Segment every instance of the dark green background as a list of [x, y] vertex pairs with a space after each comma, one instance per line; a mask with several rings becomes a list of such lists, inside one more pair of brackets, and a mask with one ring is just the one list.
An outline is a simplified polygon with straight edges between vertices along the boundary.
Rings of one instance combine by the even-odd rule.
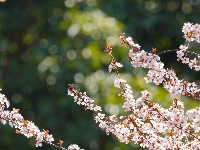
[[[117, 142], [116, 138], [111, 135], [107, 136], [104, 131], [100, 130], [94, 120], [92, 112], [86, 111], [80, 106], [74, 103], [72, 98], [67, 95], [67, 84], [75, 83], [75, 87], [87, 92], [90, 96], [96, 100], [96, 103], [102, 106], [107, 114], [119, 112], [122, 113], [120, 107], [123, 102], [117, 95], [119, 91], [112, 86], [113, 75], [107, 73], [107, 67], [111, 59], [102, 51], [105, 49], [106, 42], [111, 42], [113, 46], [114, 55], [125, 67], [121, 69], [122, 75], [132, 85], [137, 97], [138, 91], [146, 89], [153, 91], [153, 100], [155, 99], [166, 108], [171, 104], [171, 99], [165, 90], [152, 84], [146, 85], [143, 79], [146, 70], [137, 69], [133, 69], [126, 59], [128, 50], [124, 46], [120, 46], [118, 36], [119, 32], [125, 32], [127, 36], [132, 36], [136, 42], [140, 44], [145, 51], [150, 51], [152, 47], [156, 47], [159, 52], [169, 49], [177, 49], [179, 45], [184, 43], [182, 28], [184, 22], [200, 23], [200, 2], [197, 0], [163, 0], [165, 1], [153, 0], [148, 1], [142, 0], [56, 0], [52, 1], [42, 0], [9, 0], [4, 3], [0, 3], [0, 86], [3, 90], [2, 91], [11, 102], [10, 110], [13, 108], [19, 108], [21, 113], [25, 119], [31, 120], [41, 129], [49, 130], [53, 135], [56, 142], [61, 139], [64, 141], [64, 146], [67, 147], [71, 144], [75, 143], [87, 150], [101, 150], [140, 149], [132, 143], [127, 145], [122, 143]], [[34, 139], [28, 139], [21, 135], [15, 134], [15, 130], [8, 125], [0, 124], [0, 150], [56, 149], [44, 143], [42, 148], [35, 148], [35, 143]], [[173, 67], [176, 71], [179, 77], [194, 81], [198, 80], [198, 74], [176, 61], [176, 57], [175, 52], [161, 55], [161, 57], [167, 67]], [[194, 108], [200, 104], [194, 100], [187, 100], [184, 96], [185, 102], [188, 108]], [[198, 52], [198, 45], [195, 51]]]

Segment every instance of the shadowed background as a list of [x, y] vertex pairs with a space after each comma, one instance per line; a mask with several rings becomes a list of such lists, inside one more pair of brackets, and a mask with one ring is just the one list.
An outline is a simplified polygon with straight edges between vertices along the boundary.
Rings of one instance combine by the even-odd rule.
[[[66, 147], [74, 143], [87, 150], [110, 150], [141, 149], [136, 145], [119, 143], [113, 135], [107, 136], [104, 131], [100, 130], [94, 120], [92, 112], [86, 111], [80, 106], [76, 105], [71, 97], [67, 95], [67, 84], [75, 83], [75, 87], [87, 92], [89, 96], [94, 99], [97, 104], [102, 106], [106, 114], [118, 113], [123, 114], [121, 107], [123, 100], [116, 96], [121, 90], [115, 89], [112, 84], [114, 74], [108, 74], [107, 67], [112, 59], [103, 52], [108, 41], [113, 45], [113, 50], [114, 56], [125, 66], [120, 71], [122, 75], [133, 87], [136, 96], [138, 96], [140, 90], [149, 89], [152, 93], [152, 99], [159, 103], [164, 107], [168, 108], [173, 98], [163, 89], [152, 84], [145, 84], [143, 78], [148, 70], [137, 69], [133, 69], [128, 62], [127, 57], [128, 50], [124, 46], [120, 46], [118, 36], [120, 32], [125, 32], [127, 36], [132, 36], [135, 42], [139, 43], [145, 51], [150, 51], [152, 47], [156, 47], [158, 52], [165, 50], [178, 48], [180, 44], [184, 43], [182, 28], [184, 22], [200, 23], [199, 17], [200, 11], [200, 1], [196, 0], [169, 0], [165, 1], [153, 0], [146, 1], [144, 0], [109, 0], [61, 0], [51, 1], [43, 0], [37, 1], [31, 0], [27, 1], [21, 0], [9, 0], [4, 3], [0, 3], [0, 86], [3, 90], [2, 91], [11, 102], [10, 109], [15, 108], [19, 108], [24, 118], [32, 121], [41, 129], [49, 130], [53, 135], [56, 142], [61, 139]], [[26, 138], [22, 135], [15, 134], [15, 130], [7, 125], [0, 124], [0, 150], [54, 149], [56, 149], [45, 144], [40, 148], [35, 148], [35, 140]], [[174, 52], [161, 55], [162, 59], [168, 68], [173, 66], [179, 77], [198, 82], [199, 73], [192, 71], [187, 67], [176, 61], [176, 54]], [[182, 97], [187, 106], [187, 109], [199, 106], [199, 102]], [[198, 45], [195, 51], [199, 51]]]

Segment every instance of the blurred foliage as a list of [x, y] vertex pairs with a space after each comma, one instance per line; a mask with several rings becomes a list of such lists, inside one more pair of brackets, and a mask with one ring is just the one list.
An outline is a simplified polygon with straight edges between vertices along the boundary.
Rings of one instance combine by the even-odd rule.
[[[152, 47], [156, 47], [158, 51], [178, 48], [180, 44], [184, 43], [181, 30], [184, 22], [190, 22], [199, 23], [200, 3], [194, 0], [171, 0], [167, 1], [153, 0], [137, 0], [133, 1], [125, 0], [121, 1], [117, 0], [61, 0], [51, 1], [43, 0], [37, 1], [9, 0], [4, 3], [0, 3], [0, 87], [4, 90], [2, 91], [11, 102], [11, 108], [20, 108], [20, 112], [26, 119], [31, 120], [41, 129], [48, 129], [53, 135], [56, 141], [62, 139], [66, 147], [73, 143], [78, 144], [81, 148], [95, 150], [107, 150], [134, 149], [138, 145], [119, 143], [113, 135], [107, 136], [104, 131], [101, 131], [93, 119], [93, 113], [84, 111], [82, 107], [75, 104], [71, 97], [67, 96], [67, 84], [72, 83], [83, 91], [87, 91], [90, 96], [99, 104], [104, 107], [106, 113], [122, 113], [120, 107], [123, 102], [117, 95], [120, 90], [114, 88], [112, 82], [115, 75], [107, 73], [107, 69], [110, 59], [103, 51], [107, 42], [112, 43], [114, 54], [118, 60], [124, 64], [124, 69], [120, 70], [123, 76], [133, 87], [134, 91], [137, 97], [140, 90], [149, 89], [152, 93], [152, 100], [157, 100], [162, 106], [167, 108], [171, 103], [172, 97], [163, 89], [152, 84], [146, 84], [143, 78], [145, 75], [146, 70], [132, 68], [126, 59], [128, 50], [124, 47], [119, 45], [119, 40], [117, 36], [121, 32], [125, 32], [127, 36], [132, 36], [145, 50], [150, 51]], [[33, 139], [27, 139], [22, 135], [16, 135], [14, 130], [7, 125], [0, 124], [0, 131], [1, 135], [0, 144], [0, 150], [56, 149], [44, 144], [42, 148], [35, 148]], [[198, 80], [198, 73], [193, 72], [188, 68], [176, 62], [176, 57], [175, 52], [161, 55], [162, 60], [166, 63], [166, 67], [174, 67], [179, 77], [185, 78], [189, 80]], [[199, 105], [197, 101], [187, 99], [182, 97], [185, 101], [188, 108], [193, 108]]]

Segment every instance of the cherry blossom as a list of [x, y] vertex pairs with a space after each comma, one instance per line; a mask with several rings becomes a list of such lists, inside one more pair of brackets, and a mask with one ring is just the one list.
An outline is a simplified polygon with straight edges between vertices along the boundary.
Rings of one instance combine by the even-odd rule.
[[[111, 63], [109, 66], [109, 72], [114, 71], [117, 75], [114, 81], [114, 85], [122, 90], [119, 95], [124, 99], [124, 103], [122, 107], [125, 112], [129, 112], [129, 115], [125, 116], [117, 116], [117, 114], [107, 116], [95, 109], [93, 103], [95, 101], [90, 99], [85, 92], [73, 89], [73, 85], [69, 85], [69, 95], [74, 96], [75, 103], [82, 105], [88, 109], [88, 105], [92, 107], [90, 109], [96, 114], [95, 119], [96, 123], [99, 123], [99, 127], [105, 130], [107, 134], [113, 133], [120, 142], [128, 143], [132, 142], [138, 144], [144, 148], [146, 147], [150, 149], [178, 149], [182, 150], [187, 149], [200, 149], [200, 139], [199, 135], [200, 127], [200, 110], [197, 106], [197, 108], [186, 111], [183, 103], [180, 99], [174, 98], [171, 106], [167, 109], [163, 108], [160, 104], [149, 101], [148, 98], [151, 94], [146, 90], [141, 92], [141, 96], [137, 98], [134, 96], [131, 87], [126, 82], [126, 80], [122, 79], [118, 71], [118, 67], [122, 67], [122, 65], [116, 65], [117, 61], [112, 54], [112, 49], [110, 43], [105, 51], [112, 59]], [[126, 38], [125, 33], [118, 35], [121, 40], [120, 44], [124, 44], [131, 49], [128, 51], [128, 58], [131, 64], [135, 68], [140, 67], [150, 69], [144, 79], [148, 84], [152, 82], [157, 85], [161, 84], [168, 92], [174, 95], [178, 94], [181, 95], [190, 96], [196, 99], [200, 100], [200, 90], [196, 83], [191, 83], [182, 79], [178, 79], [175, 72], [172, 68], [164, 68], [164, 65], [161, 61], [159, 55], [156, 54], [156, 50], [154, 47], [150, 53], [140, 49], [139, 44], [135, 43], [131, 37]], [[177, 53], [177, 60], [189, 65], [191, 69], [198, 71], [200, 67], [199, 66], [198, 58], [191, 60], [187, 57], [187, 53], [197, 54], [188, 51], [188, 45], [181, 45]], [[185, 23], [182, 30], [184, 34], [184, 38], [189, 42], [194, 41], [199, 42], [199, 31], [200, 26], [197, 24], [193, 25], [190, 23]]]
[[[22, 134], [28, 138], [32, 138], [31, 137], [35, 138], [36, 142], [35, 146], [37, 147], [41, 147], [43, 142], [48, 144], [56, 148], [64, 150], [77, 150], [81, 150], [79, 146], [75, 144], [70, 145], [67, 149], [64, 148], [56, 145], [52, 143], [54, 140], [54, 139], [51, 133], [50, 135], [48, 130], [39, 131], [41, 130], [32, 122], [27, 120], [24, 120], [23, 116], [18, 112], [21, 110], [13, 108], [13, 110], [12, 111], [6, 110], [4, 109], [10, 107], [10, 103], [4, 95], [0, 93], [0, 120], [4, 125], [8, 123], [11, 127], [16, 129], [16, 133], [18, 134]], [[100, 111], [101, 109], [100, 107], [96, 106], [95, 109], [96, 110]]]
[[187, 22], [189, 23], [184, 23], [184, 27], [183, 25], [182, 31], [184, 34], [184, 38], [187, 39], [185, 40], [189, 42], [194, 41], [198, 43], [200, 42], [200, 25], [198, 24], [192, 25], [194, 24]]
[[[111, 58], [111, 62], [108, 68], [108, 72], [112, 71], [116, 73], [116, 77], [114, 81], [114, 86], [121, 89], [121, 93], [118, 94], [124, 101], [122, 108], [127, 115], [118, 116], [118, 114], [107, 115], [103, 113], [102, 108], [99, 106], [94, 104], [94, 100], [89, 97], [86, 92], [82, 92], [73, 88], [73, 85], [69, 84], [68, 94], [74, 98], [74, 102], [83, 106], [85, 110], [89, 110], [94, 112], [94, 119], [101, 129], [105, 130], [106, 134], [114, 134], [120, 142], [138, 144], [142, 147], [152, 150], [175, 149], [183, 150], [188, 149], [192, 149], [196, 150], [200, 149], [200, 138], [199, 134], [200, 130], [200, 108], [198, 107], [186, 111], [183, 103], [180, 99], [174, 98], [170, 107], [166, 109], [161, 106], [160, 104], [151, 102], [149, 99], [151, 93], [147, 90], [141, 91], [140, 96], [135, 97], [130, 85], [126, 83], [126, 80], [121, 77], [118, 68], [124, 66], [116, 60], [112, 53], [112, 48], [110, 43], [107, 43], [105, 51]], [[158, 85], [162, 85], [168, 92], [174, 96], [179, 95], [189, 96], [200, 101], [200, 89], [196, 83], [187, 81], [183, 79], [179, 79], [176, 75], [175, 71], [171, 68], [165, 68], [163, 63], [160, 58], [159, 54], [156, 54], [156, 48], [152, 48], [152, 52], [147, 52], [144, 50], [140, 50], [141, 46], [135, 42], [134, 42], [132, 37], [126, 37], [124, 33], [120, 33], [119, 37], [122, 41], [120, 43], [125, 45], [129, 48], [128, 59], [134, 68], [144, 68], [148, 69], [147, 75], [144, 78], [147, 84], [152, 82]], [[16, 134], [22, 134], [28, 138], [32, 137], [36, 139], [36, 147], [41, 147], [44, 142], [59, 149], [68, 150], [81, 150], [79, 146], [75, 144], [72, 144], [66, 149], [62, 147], [63, 141], [59, 140], [59, 146], [52, 143], [55, 140], [48, 130], [41, 130], [32, 122], [24, 119], [22, 115], [18, 112], [21, 110], [13, 108], [12, 111], [4, 110], [9, 107], [10, 103], [4, 95], [0, 93], [0, 120], [4, 125], [7, 124], [16, 129]], [[200, 24], [193, 24], [188, 22], [184, 24], [182, 31], [187, 44], [183, 45], [180, 45], [179, 49], [175, 50], [177, 54], [177, 61], [181, 61], [183, 64], [187, 64], [192, 69], [199, 71], [200, 69], [200, 58], [199, 54], [190, 51], [190, 42], [195, 42], [200, 43]], [[195, 55], [194, 59], [189, 59], [188, 54]], [[169, 52], [170, 50], [165, 51]]]

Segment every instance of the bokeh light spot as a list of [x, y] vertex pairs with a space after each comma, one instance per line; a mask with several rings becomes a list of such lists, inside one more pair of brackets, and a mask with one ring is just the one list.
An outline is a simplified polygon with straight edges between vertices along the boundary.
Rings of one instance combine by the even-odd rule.
[[74, 76], [74, 78], [75, 82], [79, 83], [83, 82], [84, 78], [84, 76], [81, 72], [77, 72]]
[[72, 8], [75, 4], [75, 0], [66, 0], [65, 2], [65, 6], [69, 8]]
[[182, 11], [186, 14], [188, 14], [192, 12], [192, 6], [188, 3], [183, 3], [182, 7]]
[[97, 40], [101, 38], [101, 33], [99, 31], [96, 31], [92, 32], [92, 38], [95, 40]]
[[169, 1], [168, 6], [167, 4], [167, 9], [170, 11], [174, 11], [178, 8], [179, 4], [178, 2], [173, 1]]
[[156, 4], [152, 1], [146, 1], [145, 4], [145, 8], [148, 10], [152, 10], [156, 8]]
[[106, 24], [110, 27], [111, 27], [115, 26], [116, 22], [115, 18], [111, 17], [107, 17], [109, 18], [106, 18]]
[[33, 41], [33, 36], [30, 34], [26, 34], [23, 38], [23, 43], [28, 45], [32, 43]]
[[67, 52], [67, 58], [70, 60], [72, 60], [76, 58], [76, 52], [73, 50], [71, 50]]
[[56, 83], [56, 79], [53, 75], [49, 75], [47, 78], [47, 83], [50, 85], [54, 85]]
[[103, 79], [105, 77], [105, 73], [101, 70], [99, 70], [95, 72], [95, 77], [99, 80]]
[[117, 45], [119, 42], [118, 38], [113, 36], [108, 36], [110, 37], [107, 37], [106, 41], [107, 43], [111, 43], [113, 45]]
[[90, 83], [89, 88], [88, 88], [91, 94], [92, 93], [94, 94], [98, 92], [99, 88], [97, 84], [95, 83]]
[[58, 49], [56, 45], [50, 45], [48, 49], [49, 53], [52, 54], [56, 54]]
[[200, 0], [190, 0], [191, 5], [195, 6], [200, 5]]
[[21, 95], [17, 93], [14, 93], [11, 97], [11, 101], [14, 103], [20, 103], [21, 101]]
[[54, 62], [52, 58], [50, 57], [46, 57], [44, 61], [44, 64], [47, 66], [52, 66]]
[[113, 104], [107, 103], [105, 106], [105, 110], [107, 113], [114, 114], [118, 114], [119, 112], [119, 107], [118, 106]]
[[46, 39], [42, 39], [42, 41], [41, 39], [39, 44], [42, 48], [46, 48], [48, 44], [48, 41]]
[[83, 24], [83, 27], [84, 31], [89, 32], [91, 32], [93, 29], [93, 23], [87, 22]]
[[49, 20], [47, 20], [50, 25], [54, 25], [56, 22], [56, 18], [53, 16], [52, 16], [47, 19]]
[[53, 73], [55, 73], [59, 71], [59, 66], [56, 64], [55, 64], [50, 67], [50, 71]]
[[82, 54], [85, 59], [86, 59], [90, 58], [92, 54], [90, 49], [88, 48], [86, 48], [82, 50]]
[[74, 24], [68, 29], [67, 33], [70, 37], [74, 37], [78, 34], [80, 30], [80, 26], [78, 24]]

